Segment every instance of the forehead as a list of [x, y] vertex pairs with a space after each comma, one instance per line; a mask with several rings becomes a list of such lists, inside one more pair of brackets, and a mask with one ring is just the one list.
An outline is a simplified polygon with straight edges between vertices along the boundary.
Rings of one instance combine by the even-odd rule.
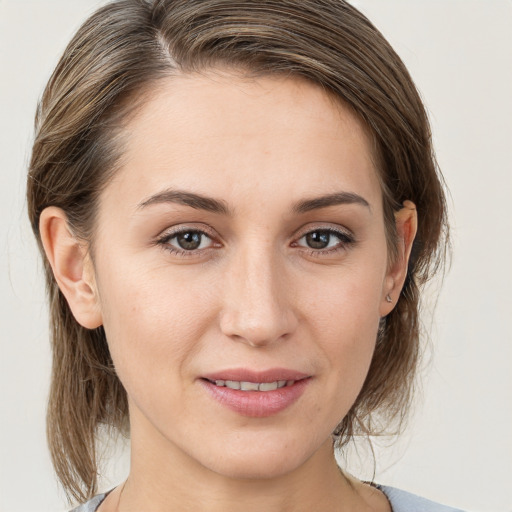
[[134, 209], [146, 196], [170, 187], [221, 198], [234, 203], [247, 200], [256, 195], [262, 200], [275, 198], [277, 189], [281, 191], [281, 202], [299, 200], [304, 197], [343, 191], [357, 193], [379, 208], [381, 195], [369, 137], [364, 126], [351, 109], [305, 79], [274, 76], [251, 78], [230, 72], [213, 70], [204, 73], [180, 75], [162, 79], [149, 95], [136, 114], [125, 126], [125, 142], [121, 168], [106, 191], [106, 197], [123, 194], [125, 205]]

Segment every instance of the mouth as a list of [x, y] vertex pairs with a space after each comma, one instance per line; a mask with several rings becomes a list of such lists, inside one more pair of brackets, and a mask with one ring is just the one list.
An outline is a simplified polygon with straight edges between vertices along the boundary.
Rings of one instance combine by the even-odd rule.
[[255, 382], [245, 381], [223, 380], [214, 380], [204, 379], [218, 387], [224, 387], [235, 390], [248, 391], [257, 391], [266, 392], [294, 385], [296, 381], [294, 380], [278, 380], [271, 382]]
[[297, 382], [311, 376], [305, 373], [285, 368], [273, 368], [265, 370], [256, 370], [245, 368], [231, 368], [207, 374], [201, 376], [202, 379], [218, 387], [224, 387], [235, 390], [248, 391], [261, 391], [265, 392], [272, 391], [294, 385]]
[[203, 376], [199, 379], [208, 395], [221, 405], [243, 416], [257, 418], [261, 418], [275, 415], [290, 407], [299, 400], [311, 381], [313, 376], [287, 369], [274, 369], [263, 371], [256, 371], [245, 369], [226, 370]]

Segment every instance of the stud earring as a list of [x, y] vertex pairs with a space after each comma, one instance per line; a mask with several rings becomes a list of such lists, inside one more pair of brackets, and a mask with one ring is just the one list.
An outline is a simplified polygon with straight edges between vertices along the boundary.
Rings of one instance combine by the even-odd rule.
[[390, 295], [388, 293], [386, 296], [386, 300], [388, 303], [392, 303], [392, 299]]

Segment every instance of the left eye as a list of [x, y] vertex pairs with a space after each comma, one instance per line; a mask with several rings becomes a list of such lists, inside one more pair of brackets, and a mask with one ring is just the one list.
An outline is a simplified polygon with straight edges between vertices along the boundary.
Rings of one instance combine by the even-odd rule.
[[170, 245], [175, 248], [180, 250], [189, 251], [197, 250], [207, 248], [211, 244], [212, 240], [204, 232], [200, 231], [188, 230], [173, 235], [166, 240], [166, 244]]
[[297, 243], [300, 246], [318, 250], [334, 248], [341, 243], [343, 243], [347, 237], [341, 234], [331, 230], [316, 230], [308, 233], [300, 238]]

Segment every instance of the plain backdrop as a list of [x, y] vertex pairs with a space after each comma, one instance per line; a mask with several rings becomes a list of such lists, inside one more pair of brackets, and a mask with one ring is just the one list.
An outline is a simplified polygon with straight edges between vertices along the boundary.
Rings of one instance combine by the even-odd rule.
[[[432, 345], [423, 374], [423, 391], [408, 431], [394, 446], [383, 440], [377, 447], [376, 481], [400, 487], [470, 511], [512, 512], [511, 484], [512, 474], [512, 211], [512, 0], [361, 0], [353, 2], [379, 27], [405, 61], [420, 90], [430, 113], [438, 159], [451, 193], [450, 200], [454, 257], [451, 270], [444, 281], [433, 321], [425, 321]], [[0, 508], [1, 512], [62, 511], [68, 507], [54, 477], [46, 449], [44, 419], [50, 364], [42, 268], [26, 217], [24, 185], [32, 135], [33, 114], [39, 96], [64, 47], [81, 22], [101, 3], [96, 0], [0, 0], [0, 386]], [[120, 481], [127, 472], [127, 454], [120, 452], [106, 471], [102, 490]], [[357, 459], [350, 461], [357, 473]]]

